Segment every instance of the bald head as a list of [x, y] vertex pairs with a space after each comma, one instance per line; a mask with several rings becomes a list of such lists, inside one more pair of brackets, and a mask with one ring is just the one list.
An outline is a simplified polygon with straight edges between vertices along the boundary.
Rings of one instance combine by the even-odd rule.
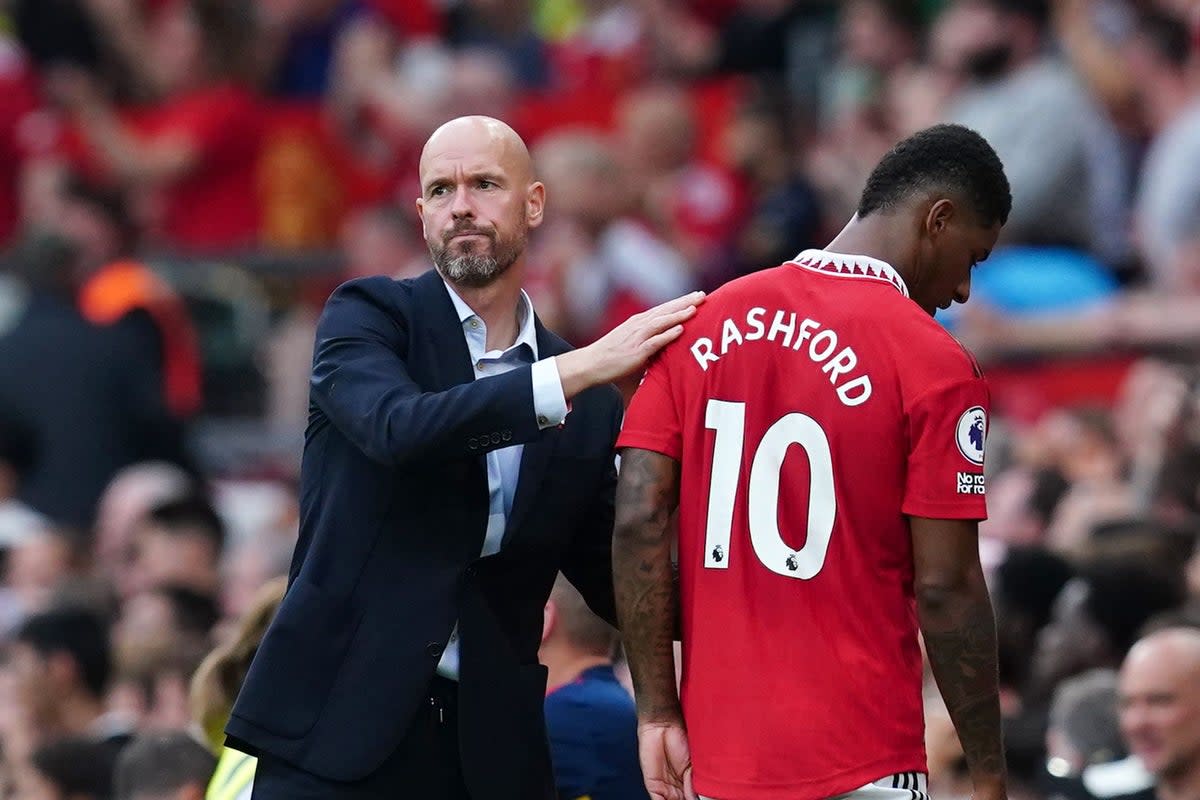
[[1200, 671], [1200, 629], [1188, 627], [1174, 627], [1158, 631], [1139, 640], [1129, 652], [1123, 670], [1141, 670], [1146, 666], [1162, 661], [1168, 661], [1181, 668]]
[[[479, 288], [493, 284], [522, 260], [528, 237], [528, 230], [541, 224], [545, 197], [543, 184], [534, 180], [530, 153], [519, 135], [503, 121], [483, 116], [466, 116], [449, 121], [432, 133], [422, 152], [419, 169], [422, 195], [416, 202], [427, 244], [436, 266], [446, 280], [460, 287]], [[509, 279], [519, 286], [522, 275], [519, 269]]]
[[1189, 628], [1169, 628], [1154, 633], [1137, 642], [1130, 651], [1122, 667], [1119, 688], [1121, 729], [1131, 751], [1143, 761], [1148, 769], [1164, 781], [1182, 780], [1200, 775], [1200, 630]]
[[502, 121], [488, 116], [463, 116], [448, 121], [435, 130], [423, 147], [419, 169], [423, 191], [425, 186], [426, 174], [432, 165], [449, 156], [474, 155], [478, 157], [488, 156], [494, 159], [526, 182], [531, 181], [533, 176], [532, 159], [525, 143], [516, 131]]

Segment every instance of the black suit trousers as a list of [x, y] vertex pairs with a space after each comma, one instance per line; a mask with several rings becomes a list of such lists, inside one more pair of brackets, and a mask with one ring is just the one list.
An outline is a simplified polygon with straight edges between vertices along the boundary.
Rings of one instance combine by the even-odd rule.
[[426, 702], [417, 712], [399, 747], [378, 770], [358, 782], [337, 782], [321, 778], [265, 753], [260, 755], [253, 783], [252, 800], [400, 800], [407, 798], [426, 800], [470, 800], [462, 775], [458, 741], [457, 683], [435, 676]]

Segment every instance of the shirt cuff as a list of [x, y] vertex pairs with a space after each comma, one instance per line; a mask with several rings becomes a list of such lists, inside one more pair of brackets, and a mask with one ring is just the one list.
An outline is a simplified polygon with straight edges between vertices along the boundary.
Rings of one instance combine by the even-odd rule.
[[533, 364], [531, 369], [534, 409], [539, 430], [561, 425], [569, 412], [555, 358], [551, 357], [539, 361]]

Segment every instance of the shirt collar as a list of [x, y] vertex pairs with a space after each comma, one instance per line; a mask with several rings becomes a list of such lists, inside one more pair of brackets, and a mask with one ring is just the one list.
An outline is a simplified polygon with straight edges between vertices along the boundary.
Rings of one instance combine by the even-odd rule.
[[842, 254], [818, 249], [810, 249], [802, 252], [790, 262], [802, 268], [815, 271], [890, 283], [898, 289], [905, 297], [909, 296], [907, 285], [898, 272], [889, 263], [866, 256]]
[[[525, 343], [530, 348], [534, 361], [538, 360], [538, 350], [532, 301], [522, 288], [517, 309], [519, 327], [517, 338], [509, 349]], [[479, 317], [462, 299], [454, 289], [450, 283], [442, 279], [457, 313], [461, 325], [473, 318]]]

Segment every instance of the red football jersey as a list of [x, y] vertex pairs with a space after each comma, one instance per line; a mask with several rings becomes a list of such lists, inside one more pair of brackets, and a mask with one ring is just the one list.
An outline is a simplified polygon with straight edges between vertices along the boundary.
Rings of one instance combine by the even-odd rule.
[[786, 797], [793, 800], [830, 797], [896, 772], [925, 771], [921, 670], [914, 597], [911, 536], [906, 517], [984, 519], [983, 459], [988, 403], [987, 387], [969, 353], [911, 300], [900, 274], [883, 261], [813, 250], [780, 267], [738, 279], [711, 294], [677, 340], [650, 367], [630, 406], [618, 445], [661, 452], [681, 462], [679, 537], [683, 648], [682, 698], [699, 794], [727, 800]]

